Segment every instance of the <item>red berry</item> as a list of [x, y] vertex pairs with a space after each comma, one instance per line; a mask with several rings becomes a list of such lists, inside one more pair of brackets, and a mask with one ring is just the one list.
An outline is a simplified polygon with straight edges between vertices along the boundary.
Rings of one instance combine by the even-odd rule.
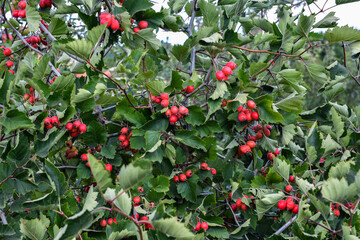
[[19, 16], [19, 10], [14, 10], [12, 14], [12, 15], [14, 18], [18, 18]]
[[80, 132], [85, 132], [87, 128], [85, 124], [81, 124], [79, 127]]
[[52, 3], [52, 1], [50, 0], [44, 0], [46, 6], [51, 7]]
[[245, 109], [243, 106], [239, 106], [237, 110], [239, 114], [240, 113], [243, 112]]
[[336, 216], [340, 216], [340, 211], [337, 209], [334, 210], [334, 215]]
[[138, 196], [136, 196], [133, 200], [133, 201], [135, 204], [139, 204], [141, 202], [141, 198]]
[[167, 118], [171, 117], [172, 114], [170, 109], [167, 109], [165, 113], [166, 117], [169, 117]]
[[232, 194], [231, 191], [228, 195], [231, 200], [232, 198]]
[[226, 66], [222, 69], [222, 72], [227, 76], [228, 76], [232, 74], [232, 69], [230, 67]]
[[138, 187], [138, 192], [141, 193], [143, 192], [143, 188], [142, 187]]
[[264, 131], [264, 135], [268, 137], [271, 135], [269, 134], [271, 134], [269, 129], [265, 128]]
[[162, 93], [160, 96], [162, 100], [169, 100], [169, 94], [167, 93]]
[[135, 213], [134, 215], [134, 219], [140, 220], [139, 219], [140, 217], [138, 213]]
[[286, 200], [286, 202], [291, 202], [289, 201], [293, 202], [293, 198], [292, 197], [288, 197]]
[[48, 125], [51, 124], [51, 119], [52, 118], [48, 117], [44, 120], [44, 125]]
[[76, 137], [80, 134], [77, 132], [73, 132], [69, 134], [71, 135], [69, 136], [74, 137]]
[[248, 206], [244, 203], [241, 204], [241, 209], [245, 211], [246, 211], [248, 207], [246, 207]]
[[291, 185], [287, 185], [285, 189], [287, 192], [291, 192], [293, 188]]
[[185, 107], [184, 106], [180, 106], [179, 109], [179, 113], [182, 115], [188, 115], [189, 114], [189, 110]]
[[251, 109], [255, 108], [256, 106], [255, 102], [251, 100], [250, 99], [247, 103], [247, 106]]
[[48, 130], [49, 129], [53, 128], [53, 125], [51, 124], [49, 124], [45, 126]]
[[200, 167], [202, 170], [207, 170], [208, 166], [207, 163], [202, 163]]
[[248, 153], [252, 152], [251, 151], [251, 148], [247, 145], [241, 145], [240, 147], [240, 151], [245, 154]]
[[3, 54], [6, 56], [10, 56], [12, 52], [10, 48], [6, 48], [6, 46], [3, 51]]
[[286, 208], [287, 204], [285, 200], [280, 200], [277, 205], [280, 210], [284, 210]]
[[32, 96], [30, 96], [29, 101], [32, 105], [35, 101], [35, 98]]
[[250, 148], [255, 148], [256, 144], [254, 141], [248, 141], [247, 144]]
[[102, 221], [101, 219], [100, 225], [103, 227], [105, 227], [107, 224], [106, 220], [104, 218]]
[[216, 175], [216, 169], [215, 168], [211, 168], [210, 170], [212, 175]]
[[179, 177], [178, 176], [174, 176], [173, 180], [175, 183], [179, 183]]
[[11, 61], [7, 61], [6, 64], [7, 68], [10, 68], [15, 64]]
[[252, 112], [251, 114], [251, 118], [254, 120], [258, 120], [259, 119], [259, 115], [258, 112]]
[[325, 159], [323, 158], [321, 158], [319, 163], [324, 163], [325, 161]]
[[128, 128], [124, 127], [121, 129], [121, 133], [126, 134], [127, 134], [128, 130]]
[[109, 218], [108, 221], [108, 225], [111, 225], [113, 223], [113, 219], [111, 218]]
[[184, 182], [185, 180], [186, 182], [187, 178], [185, 174], [180, 174], [179, 177], [180, 181]]
[[205, 232], [208, 228], [208, 224], [206, 222], [202, 222], [204, 223], [201, 223], [201, 228], [204, 229]]
[[122, 142], [126, 140], [126, 136], [122, 134], [123, 135], [120, 135], [118, 139], [120, 139], [118, 140]]
[[51, 123], [55, 126], [61, 125], [60, 124], [59, 120], [57, 116], [53, 116], [52, 118], [51, 116]]
[[137, 27], [136, 27], [133, 29], [135, 33], [138, 33], [141, 29]]
[[186, 173], [186, 177], [188, 178], [192, 177], [193, 174], [191, 170], [188, 170]]
[[177, 119], [178, 118], [174, 115], [172, 115], [169, 119], [170, 123], [172, 124], [176, 123]]
[[236, 64], [233, 62], [231, 61], [227, 63], [226, 66], [229, 67], [233, 70], [236, 68]]
[[161, 106], [165, 108], [166, 107], [169, 105], [169, 101], [165, 99], [161, 101]]
[[82, 161], [87, 161], [88, 159], [88, 157], [86, 153], [82, 154], [81, 157]]
[[245, 114], [245, 117], [247, 121], [251, 121], [252, 119], [251, 113], [249, 112]]
[[190, 93], [194, 91], [194, 86], [192, 85], [188, 86], [187, 86], [185, 91], [187, 92], [185, 93]]
[[68, 131], [71, 131], [73, 127], [73, 124], [71, 123], [67, 123], [65, 127]]
[[246, 114], [245, 114], [241, 112], [238, 116], [238, 120], [241, 122], [247, 121], [246, 120]]
[[240, 197], [239, 200], [238, 198], [236, 202], [235, 205], [236, 203], [237, 208], [241, 208], [242, 201]]
[[112, 170], [112, 165], [110, 164], [106, 164], [105, 167], [106, 170], [111, 172]]
[[288, 201], [287, 204], [287, 208], [288, 210], [292, 210], [294, 208], [295, 204], [293, 201]]
[[148, 22], [146, 21], [140, 21], [139, 24], [138, 23], [140, 29], [144, 29], [148, 27]]
[[113, 19], [111, 23], [111, 29], [115, 31], [119, 29], [120, 27], [118, 20], [114, 19]]
[[26, 16], [26, 10], [22, 9], [18, 11], [20, 12], [18, 14], [20, 18], [25, 18]]
[[30, 98], [30, 94], [27, 93], [24, 95], [24, 99], [27, 100]]
[[231, 207], [233, 211], [237, 210], [237, 208], [236, 204], [232, 204]]
[[221, 71], [217, 71], [216, 74], [216, 78], [220, 81], [224, 80], [225, 76], [225, 74]]
[[290, 182], [294, 182], [295, 181], [295, 177], [294, 176], [290, 176], [289, 179]]
[[27, 4], [26, 1], [20, 1], [18, 4], [18, 5], [21, 9], [25, 9]]
[[195, 231], [199, 231], [201, 228], [201, 223], [199, 222], [197, 222], [197, 224], [195, 228]]
[[148, 217], [144, 216], [140, 218], [140, 221], [149, 221]]
[[295, 205], [292, 210], [292, 213], [297, 214], [299, 209], [299, 205]]
[[172, 114], [177, 114], [178, 112], [178, 108], [176, 106], [172, 106], [171, 109], [170, 109]]
[[79, 128], [79, 127], [81, 124], [81, 122], [77, 120], [73, 123], [73, 127], [78, 128]]
[[276, 156], [280, 154], [280, 152], [278, 148], [277, 147], [274, 153]]

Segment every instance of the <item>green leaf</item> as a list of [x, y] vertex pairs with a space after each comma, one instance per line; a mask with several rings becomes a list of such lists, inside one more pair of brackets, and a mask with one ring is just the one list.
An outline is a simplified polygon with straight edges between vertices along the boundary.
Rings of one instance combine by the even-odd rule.
[[161, 175], [155, 178], [150, 179], [151, 189], [157, 192], [165, 192], [169, 191], [169, 185], [170, 187], [169, 178], [163, 175]]
[[345, 178], [340, 179], [340, 180], [336, 178], [329, 178], [329, 179], [323, 182], [323, 185], [321, 191], [323, 197], [330, 201], [337, 202], [341, 202], [351, 197], [357, 193], [349, 186]]
[[33, 32], [37, 32], [39, 30], [40, 22], [41, 17], [38, 11], [35, 11], [37, 10], [29, 5], [31, 4], [27, 4], [26, 7], [26, 19], [29, 26], [29, 31]]
[[196, 202], [197, 196], [197, 184], [199, 177], [195, 175], [194, 175], [185, 182], [181, 182], [177, 184], [177, 190], [180, 195], [186, 200], [192, 202]]
[[326, 72], [325, 67], [321, 66], [322, 65], [313, 64], [309, 64], [307, 70], [309, 71], [311, 78], [321, 84], [324, 84], [327, 80], [328, 78], [325, 72]]
[[85, 212], [81, 212], [81, 214], [77, 214], [68, 218], [65, 223], [66, 223], [66, 225], [60, 229], [54, 240], [61, 240], [72, 239], [74, 238], [82, 232], [82, 230], [89, 228], [92, 224], [92, 219], [93, 221], [92, 215], [87, 211], [83, 211]]
[[81, 135], [81, 137], [84, 141], [84, 142], [90, 146], [94, 147], [95, 146], [98, 144], [102, 145], [106, 143], [107, 139], [107, 133], [100, 123], [99, 123], [96, 121], [92, 121], [87, 127], [87, 128], [86, 132]]
[[75, 80], [75, 75], [73, 74], [71, 74], [67, 76], [62, 75], [56, 78], [54, 82], [52, 83], [50, 88], [51, 88], [52, 91], [62, 91], [68, 87], [69, 86], [73, 84]]
[[154, 221], [151, 222], [155, 229], [166, 234], [167, 236], [172, 237], [177, 239], [190, 238], [194, 237], [193, 233], [190, 232], [188, 228], [185, 227], [183, 223], [178, 222], [176, 218], [169, 218], [165, 219], [161, 219]]
[[346, 161], [348, 162], [342, 161], [340, 162], [339, 162], [334, 166], [332, 166], [329, 172], [329, 177], [336, 178], [340, 179], [347, 176], [350, 171], [351, 165], [355, 164], [351, 161]]
[[[161, 146], [161, 142], [160, 138], [161, 134], [159, 131], [147, 131], [145, 134], [145, 147], [147, 151], [152, 150], [151, 152], [155, 151], [159, 145], [159, 143], [158, 143], [160, 140], [160, 144]], [[153, 149], [155, 145], [157, 145], [156, 149]]]
[[337, 139], [339, 140], [339, 138], [343, 135], [344, 131], [344, 123], [341, 118], [340, 116], [337, 112], [334, 107], [331, 108], [331, 112], [332, 118], [334, 131], [336, 134]]
[[54, 166], [54, 164], [47, 160], [45, 162], [45, 169], [48, 175], [50, 180], [54, 182], [58, 196], [60, 197], [65, 194], [65, 193], [67, 190], [67, 185], [68, 185], [65, 181], [65, 177], [63, 173], [58, 169]]
[[255, 99], [259, 115], [261, 119], [267, 122], [271, 122], [274, 123], [279, 122], [284, 120], [283, 116], [272, 108], [273, 103], [272, 101], [272, 97], [269, 95], [265, 95]]
[[136, 12], [143, 11], [152, 7], [153, 5], [150, 1], [146, 0], [139, 0], [137, 1], [124, 1], [122, 6], [129, 12], [132, 17]]
[[296, 93], [294, 92], [284, 99], [283, 99], [275, 104], [276, 107], [287, 112], [299, 113], [302, 112], [302, 108], [303, 100], [304, 95], [296, 95]]
[[158, 96], [162, 93], [163, 93], [166, 86], [164, 82], [162, 81], [149, 81], [151, 82], [147, 82], [146, 85], [149, 89], [150, 92], [155, 95]]
[[206, 28], [207, 27], [212, 27], [217, 25], [219, 18], [219, 14], [217, 8], [214, 4], [209, 3], [204, 0], [200, 0], [198, 3], [198, 7], [199, 7], [201, 12], [203, 16], [203, 22]]
[[169, 1], [168, 4], [175, 13], [177, 13], [181, 11], [186, 3], [189, 1], [185, 0], [171, 0], [173, 1]]
[[176, 131], [176, 134], [175, 139], [188, 146], [191, 146], [192, 148], [201, 149], [205, 151], [206, 151], [205, 144], [198, 136], [195, 136], [196, 131], [192, 131], [178, 130], [180, 131]]
[[50, 24], [48, 28], [49, 32], [53, 35], [55, 36], [62, 35], [66, 35], [68, 32], [67, 26], [65, 22], [65, 21], [62, 20], [58, 18], [54, 18], [54, 16], [51, 20]]
[[191, 52], [191, 48], [186, 46], [178, 45], [174, 45], [172, 48], [171, 52], [179, 62], [184, 62], [189, 56]]
[[105, 166], [104, 166], [103, 162], [99, 162], [93, 155], [89, 154], [88, 155], [88, 163], [89, 161], [91, 171], [97, 183], [97, 185], [104, 193], [106, 190], [106, 188], [111, 187], [112, 187], [112, 180], [110, 174], [110, 172], [105, 170]]
[[109, 145], [103, 146], [101, 150], [101, 154], [105, 157], [109, 159], [114, 159], [116, 152], [116, 146], [108, 144]]
[[129, 189], [144, 179], [150, 172], [150, 170], [148, 169], [144, 169], [133, 165], [135, 164], [132, 163], [126, 166], [124, 165], [121, 169], [119, 175], [119, 182], [120, 186], [124, 189]]
[[358, 0], [335, 0], [336, 5], [344, 4], [354, 2], [360, 1]]
[[12, 131], [19, 129], [29, 129], [34, 127], [34, 125], [24, 112], [20, 112], [20, 111], [16, 109], [12, 109], [5, 113], [5, 116], [0, 117], [0, 125], [1, 125], [6, 128], [5, 129], [4, 133], [8, 134]]
[[[89, 41], [95, 46], [101, 38], [102, 34], [103, 35], [106, 28], [106, 24], [102, 24], [102, 25], [97, 26], [93, 28], [89, 31], [87, 36], [86, 37], [87, 40]], [[91, 48], [90, 50], [92, 50]]]
[[258, 27], [266, 32], [273, 33], [273, 27], [271, 23], [265, 19], [261, 18], [254, 18], [252, 22], [252, 24]]
[[49, 154], [49, 150], [58, 142], [65, 133], [65, 131], [54, 131], [56, 132], [52, 132], [49, 136], [42, 140], [37, 140], [35, 143], [34, 149], [37, 155], [44, 158]]
[[347, 26], [337, 27], [333, 28], [335, 29], [330, 29], [326, 31], [325, 35], [324, 35], [327, 40], [331, 43], [339, 42], [344, 41], [351, 41], [360, 40], [360, 31], [346, 25]]
[[256, 208], [258, 216], [258, 220], [262, 219], [263, 215], [274, 206], [283, 198], [284, 194], [281, 192], [279, 193], [274, 193], [265, 195], [265, 197], [259, 200], [256, 200]]
[[[50, 73], [46, 70], [50, 67], [49, 66], [48, 64], [50, 60], [50, 56], [47, 54], [41, 58], [41, 59], [39, 63], [34, 69], [33, 75], [33, 79], [36, 84], [42, 86], [37, 82], [39, 81], [43, 81], [43, 78]], [[49, 88], [48, 84], [47, 86], [46, 84], [47, 89]], [[35, 87], [34, 85], [33, 87]], [[41, 88], [40, 90], [42, 90]]]
[[74, 105], [78, 103], [82, 102], [92, 97], [92, 96], [91, 92], [85, 89], [79, 89], [78, 93], [74, 96], [71, 97], [71, 104]]
[[86, 196], [86, 199], [83, 207], [82, 212], [86, 210], [89, 211], [93, 211], [98, 204], [98, 202], [96, 201], [98, 194], [98, 192], [94, 192], [94, 188], [91, 186]]
[[186, 122], [187, 122], [193, 125], [193, 126], [197, 126], [202, 125], [205, 121], [205, 116], [201, 107], [196, 105], [188, 107], [189, 111], [189, 115], [185, 117]]
[[113, 203], [114, 203], [117, 208], [118, 208], [123, 212], [127, 214], [130, 214], [132, 207], [132, 205], [131, 200], [128, 194], [121, 189], [116, 193], [115, 194], [115, 189], [108, 188], [104, 195], [107, 200], [112, 200], [121, 193], [122, 194], [118, 197], [116, 199]]
[[290, 165], [285, 161], [280, 159], [281, 158], [275, 157], [273, 165], [273, 170], [277, 173], [287, 181], [289, 178], [290, 169]]
[[291, 125], [287, 125], [282, 128], [282, 142], [284, 145], [288, 145], [290, 142], [294, 137], [296, 133], [295, 128], [296, 130], [296, 126], [293, 124], [289, 124]]
[[228, 239], [229, 237], [229, 233], [227, 229], [228, 228], [222, 227], [210, 226], [206, 233], [211, 236], [215, 238], [216, 239]]
[[277, 145], [278, 147], [278, 142], [275, 140], [265, 136], [264, 135], [261, 141], [261, 144], [265, 150], [272, 152], [275, 152]]
[[338, 22], [339, 18], [335, 17], [335, 12], [330, 12], [321, 20], [314, 25], [314, 28], [328, 28], [335, 27], [337, 24], [337, 20]]
[[38, 219], [26, 220], [28, 219], [20, 219], [20, 232], [30, 239], [33, 240], [40, 240], [44, 239], [47, 229], [46, 225], [40, 220]]
[[76, 40], [65, 44], [54, 41], [54, 43], [53, 41], [54, 47], [59, 49], [77, 56], [87, 61], [88, 59], [89, 61], [89, 56], [94, 46], [94, 45], [91, 41], [85, 40]]
[[307, 37], [311, 29], [313, 26], [315, 19], [315, 15], [306, 16], [303, 14], [302, 13], [299, 19], [297, 27], [295, 28], [295, 32], [296, 32], [301, 35]]
[[158, 50], [161, 46], [161, 44], [160, 40], [157, 39], [155, 34], [152, 32], [155, 31], [151, 28], [141, 29], [137, 34], [134, 35], [135, 40], [136, 39], [141, 39], [150, 44], [151, 46], [154, 50]]
[[223, 97], [227, 91], [228, 91], [227, 86], [225, 82], [219, 82], [219, 80], [216, 84], [216, 88], [212, 95], [209, 97], [214, 100], [215, 100], [219, 98], [223, 98]]
[[283, 83], [284, 84], [289, 85], [293, 88], [300, 94], [304, 92], [306, 90], [299, 84], [303, 82], [303, 78], [301, 73], [293, 69], [286, 69], [279, 72], [278, 71], [277, 78], [281, 79], [280, 80], [279, 83]]
[[128, 237], [135, 236], [136, 234], [136, 232], [134, 231], [129, 231], [126, 229], [125, 229], [120, 232], [111, 232], [110, 237], [109, 235], [108, 240], [113, 240], [124, 239]]

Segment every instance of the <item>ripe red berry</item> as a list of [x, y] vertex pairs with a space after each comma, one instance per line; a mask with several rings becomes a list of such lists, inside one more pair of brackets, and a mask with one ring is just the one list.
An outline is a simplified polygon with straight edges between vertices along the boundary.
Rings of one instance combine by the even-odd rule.
[[340, 211], [337, 209], [334, 210], [334, 215], [336, 216], [340, 216]]
[[73, 123], [73, 127], [78, 128], [79, 128], [79, 127], [81, 124], [81, 122], [77, 120]]
[[204, 229], [205, 232], [208, 228], [208, 224], [206, 222], [202, 222], [204, 223], [201, 223], [201, 228]]
[[133, 201], [135, 204], [139, 204], [141, 202], [141, 198], [138, 196], [136, 196], [133, 200]]
[[48, 117], [44, 120], [44, 125], [48, 125], [51, 124], [51, 119], [52, 118]]
[[195, 228], [195, 231], [199, 231], [201, 228], [201, 223], [199, 222], [197, 222], [197, 224]]
[[140, 21], [139, 23], [139, 27], [140, 29], [144, 29], [148, 27], [148, 22], [146, 21]]
[[232, 74], [232, 69], [230, 67], [226, 66], [222, 69], [222, 72], [227, 76], [228, 76]]
[[135, 33], [138, 33], [141, 29], [137, 27], [136, 27], [133, 29]]
[[237, 208], [236, 204], [232, 204], [231, 207], [234, 212]]
[[73, 132], [69, 134], [71, 135], [69, 136], [74, 137], [76, 137], [80, 134], [77, 132]]
[[271, 134], [269, 129], [265, 128], [264, 131], [264, 135], [268, 137], [271, 135], [269, 134]]
[[246, 114], [245, 114], [241, 112], [238, 116], [238, 120], [241, 122], [247, 121], [246, 120]]
[[80, 132], [85, 132], [87, 128], [85, 124], [81, 124], [79, 127]]
[[295, 204], [293, 201], [288, 201], [287, 204], [287, 208], [288, 210], [292, 210], [294, 208]]
[[235, 203], [238, 209], [239, 207], [240, 209], [242, 202], [241, 198], [240, 197], [238, 200], [237, 198], [237, 201]]
[[138, 187], [138, 192], [141, 193], [143, 192], [143, 188], [142, 187]]
[[211, 168], [210, 170], [212, 175], [216, 175], [216, 169], [215, 168]]
[[286, 208], [287, 204], [285, 200], [280, 200], [277, 205], [280, 210], [284, 210]]
[[185, 107], [184, 106], [180, 106], [179, 109], [179, 113], [182, 115], [188, 115], [189, 114], [189, 110]]
[[280, 152], [278, 148], [277, 147], [274, 153], [276, 156], [280, 154]]
[[251, 113], [249, 112], [245, 114], [245, 117], [247, 121], [251, 121], [252, 119]]
[[236, 68], [236, 64], [233, 62], [231, 61], [227, 63], [226, 66], [229, 67], [233, 70]]
[[21, 18], [25, 18], [26, 16], [26, 10], [22, 9], [20, 10], [19, 11], [18, 16]]
[[123, 134], [121, 135], [120, 135], [118, 139], [119, 139], [120, 142], [122, 142], [126, 140], [126, 136]]
[[207, 163], [202, 163], [200, 167], [202, 170], [207, 170], [208, 166]]
[[240, 113], [243, 112], [245, 109], [243, 106], [239, 106], [237, 110], [239, 114]]
[[255, 148], [256, 144], [254, 141], [248, 141], [247, 144], [250, 148]]
[[7, 68], [10, 68], [15, 64], [11, 61], [7, 61], [6, 64]]
[[105, 167], [106, 170], [111, 172], [112, 170], [112, 165], [110, 164], [106, 164]]
[[87, 161], [88, 159], [88, 155], [85, 153], [81, 155], [82, 162], [83, 161]]
[[140, 218], [140, 221], [149, 221], [148, 217], [144, 216]]
[[187, 178], [185, 174], [180, 174], [179, 177], [180, 181], [184, 182], [185, 180], [186, 182]]
[[111, 29], [115, 31], [119, 29], [120, 27], [118, 20], [114, 19], [113, 19], [111, 23]]
[[241, 204], [241, 209], [245, 211], [246, 211], [248, 207], [246, 207], [248, 206], [244, 203]]
[[100, 224], [103, 228], [104, 227], [107, 225], [107, 222], [104, 218], [103, 220], [101, 220]]
[[294, 182], [295, 181], [295, 177], [294, 176], [290, 176], [289, 179], [290, 182]]
[[51, 123], [55, 126], [61, 125], [60, 124], [59, 120], [57, 116], [53, 116], [52, 118], [51, 116]]
[[19, 10], [14, 10], [12, 14], [12, 15], [14, 18], [18, 18], [19, 16]]
[[256, 106], [255, 102], [251, 100], [250, 99], [247, 103], [247, 106], [251, 109], [255, 108]]
[[73, 124], [71, 123], [67, 123], [65, 127], [68, 131], [71, 131], [73, 127]]
[[177, 114], [179, 110], [176, 106], [172, 106], [171, 109], [170, 109], [172, 114]]
[[29, 101], [32, 105], [35, 101], [35, 98], [32, 96], [30, 96]]
[[323, 158], [321, 158], [319, 162], [320, 164], [325, 162], [325, 159]]
[[10, 48], [6, 48], [6, 46], [3, 51], [3, 54], [6, 56], [10, 56], [12, 52]]
[[225, 76], [225, 74], [221, 71], [217, 71], [216, 74], [216, 78], [220, 81], [224, 80]]
[[48, 130], [49, 129], [53, 128], [53, 125], [51, 124], [49, 124], [45, 126]]
[[247, 145], [241, 145], [240, 147], [240, 151], [245, 154], [248, 153], [252, 152], [251, 151], [251, 148]]
[[193, 174], [191, 170], [187, 170], [189, 171], [185, 171], [187, 172], [185, 173], [187, 178], [193, 177], [192, 176]]
[[285, 189], [287, 192], [291, 192], [293, 188], [291, 185], [287, 185], [285, 188]]
[[127, 134], [128, 130], [128, 128], [124, 127], [121, 129], [121, 133], [126, 134]]
[[167, 93], [162, 93], [160, 96], [162, 100], [169, 100], [169, 94]]
[[52, 3], [52, 0], [44, 0], [44, 1], [46, 5], [46, 6], [51, 7]]
[[174, 115], [172, 115], [169, 119], [170, 123], [172, 124], [176, 123], [177, 119], [178, 118]]
[[297, 214], [299, 209], [299, 205], [296, 204], [292, 210], [292, 213]]
[[170, 118], [172, 114], [170, 109], [167, 109], [165, 113], [166, 117]]
[[109, 218], [108, 221], [108, 225], [111, 225], [113, 223], [113, 219], [111, 218]]
[[21, 9], [25, 9], [27, 4], [26, 1], [20, 1], [18, 4], [18, 5]]
[[228, 195], [231, 200], [232, 198], [232, 194], [231, 191]]
[[190, 93], [194, 91], [194, 86], [192, 85], [188, 86], [187, 86], [185, 91], [187, 92], [185, 93]]
[[258, 120], [259, 119], [259, 115], [258, 112], [252, 112], [251, 114], [251, 118], [254, 120]]
[[27, 100], [30, 98], [30, 94], [27, 93], [24, 95], [24, 99]]
[[174, 176], [173, 180], [175, 183], [179, 183], [179, 177], [178, 176]]

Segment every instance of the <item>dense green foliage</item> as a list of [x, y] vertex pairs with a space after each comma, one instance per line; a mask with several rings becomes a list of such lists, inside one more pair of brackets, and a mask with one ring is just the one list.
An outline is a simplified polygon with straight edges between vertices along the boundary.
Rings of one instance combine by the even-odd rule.
[[[155, 239], [359, 239], [360, 227], [360, 110], [358, 89], [360, 85], [359, 56], [360, 31], [347, 26], [337, 26], [338, 19], [327, 1], [322, 7], [314, 1], [184, 0], [169, 0], [169, 7], [156, 12], [150, 0], [99, 1], [95, 0], [42, 1], [28, 0], [27, 4], [2, 0], [0, 16], [2, 39], [0, 56], [0, 239]], [[158, 30], [188, 34], [188, 38], [183, 45], [173, 45], [159, 41], [156, 36]], [[277, 21], [271, 23], [263, 17], [270, 8], [277, 8]], [[310, 15], [303, 14], [308, 5], [318, 10]], [[346, 4], [355, 0], [336, 0], [336, 4]]]

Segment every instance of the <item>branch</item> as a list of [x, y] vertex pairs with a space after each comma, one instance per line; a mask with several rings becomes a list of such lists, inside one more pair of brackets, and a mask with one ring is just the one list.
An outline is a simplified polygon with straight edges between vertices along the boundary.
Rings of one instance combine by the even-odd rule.
[[[194, 27], [194, 22], [196, 15], [196, 10], [197, 0], [194, 0], [192, 6], [191, 13], [191, 17], [189, 25], [187, 29], [188, 35], [189, 37], [192, 36], [192, 32]], [[191, 55], [190, 64], [191, 62], [190, 69], [190, 74], [191, 76], [195, 68], [195, 57], [196, 51], [195, 46], [194, 46], [191, 51]]]
[[8, 225], [7, 219], [6, 218], [5, 213], [1, 208], [0, 211], [0, 217], [2, 221], [3, 225]]
[[121, 215], [127, 218], [133, 222], [134, 222], [134, 223], [138, 229], [139, 235], [141, 240], [143, 240], [142, 230], [140, 224], [139, 226], [139, 222], [132, 217], [116, 208], [114, 204], [110, 204], [112, 205], [112, 210], [117, 212]]
[[297, 215], [296, 215], [291, 219], [284, 225], [273, 234], [274, 235], [278, 235], [280, 234], [285, 230], [297, 219]]

